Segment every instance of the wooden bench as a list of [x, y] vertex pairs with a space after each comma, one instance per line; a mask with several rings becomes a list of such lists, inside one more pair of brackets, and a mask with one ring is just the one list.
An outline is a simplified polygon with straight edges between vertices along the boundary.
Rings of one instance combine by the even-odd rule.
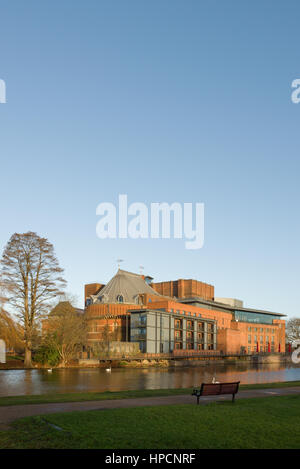
[[199, 400], [201, 396], [208, 396], [217, 395], [232, 394], [232, 402], [234, 402], [235, 396], [235, 395], [238, 391], [240, 382], [232, 382], [230, 383], [202, 383], [201, 388], [199, 389], [194, 389], [192, 395], [196, 396], [197, 398], [197, 404], [199, 404]]

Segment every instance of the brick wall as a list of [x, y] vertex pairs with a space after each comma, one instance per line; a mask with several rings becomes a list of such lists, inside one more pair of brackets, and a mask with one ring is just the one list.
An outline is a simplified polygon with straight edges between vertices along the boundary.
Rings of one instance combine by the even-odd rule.
[[151, 284], [152, 288], [162, 295], [171, 297], [182, 298], [197, 296], [207, 300], [214, 300], [214, 286], [196, 280], [188, 279], [180, 279], [175, 281], [160, 282]]

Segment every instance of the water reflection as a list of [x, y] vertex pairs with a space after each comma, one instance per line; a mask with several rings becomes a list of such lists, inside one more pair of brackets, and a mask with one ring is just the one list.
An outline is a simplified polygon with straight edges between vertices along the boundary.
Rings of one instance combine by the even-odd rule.
[[49, 373], [45, 370], [0, 370], [0, 396], [31, 394], [60, 393], [88, 391], [110, 391], [144, 389], [175, 388], [184, 388], [198, 386], [203, 382], [210, 382], [214, 375], [218, 381], [240, 381], [245, 384], [300, 380], [300, 367], [295, 365], [271, 364], [252, 365], [248, 364], [235, 364], [221, 365], [214, 364], [207, 366], [190, 367], [170, 369], [113, 369], [111, 374], [102, 369], [59, 369]]

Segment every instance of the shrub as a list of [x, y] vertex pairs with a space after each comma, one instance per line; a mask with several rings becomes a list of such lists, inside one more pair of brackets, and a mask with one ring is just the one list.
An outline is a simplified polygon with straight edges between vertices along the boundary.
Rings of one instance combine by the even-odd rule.
[[51, 347], [46, 345], [42, 345], [44, 346], [39, 347], [35, 353], [34, 357], [34, 361], [43, 365], [48, 364], [51, 366], [56, 366], [60, 363], [60, 359], [58, 351]]

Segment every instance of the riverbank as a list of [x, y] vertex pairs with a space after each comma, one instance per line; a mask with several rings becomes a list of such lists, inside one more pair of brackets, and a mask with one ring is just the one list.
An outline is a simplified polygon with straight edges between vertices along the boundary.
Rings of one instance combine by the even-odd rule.
[[[60, 403], [111, 400], [126, 399], [133, 399], [147, 397], [158, 397], [180, 395], [190, 395], [193, 388], [177, 388], [175, 389], [164, 389], [142, 390], [133, 390], [113, 392], [97, 392], [50, 394], [11, 396], [0, 397], [0, 406], [29, 405], [34, 404]], [[244, 384], [240, 385], [240, 390], [250, 390], [284, 388], [300, 386], [300, 381], [290, 381], [286, 382], [265, 383], [257, 384]]]
[[45, 448], [62, 449], [149, 449], [190, 449], [200, 449], [204, 448], [221, 449], [237, 448], [244, 449], [279, 449], [291, 448], [298, 449], [300, 444], [300, 394], [295, 395], [237, 399], [235, 403], [221, 401], [198, 406], [180, 404], [143, 407], [117, 408], [104, 412], [97, 410], [50, 414], [21, 419], [11, 424], [11, 429], [0, 431], [0, 449], [41, 449]]
[[122, 359], [113, 358], [101, 359], [81, 359], [63, 367], [61, 366], [52, 367], [48, 365], [42, 365], [34, 362], [32, 368], [25, 368], [22, 360], [10, 360], [4, 364], [0, 364], [0, 370], [38, 369], [73, 369], [96, 368], [105, 368], [109, 365], [113, 368], [139, 368], [143, 369], [156, 368], [201, 367], [208, 366], [214, 364], [222, 365], [248, 363], [255, 364], [287, 364], [292, 362], [290, 355], [278, 354], [273, 354], [261, 355], [256, 355], [223, 356], [209, 357], [200, 357], [174, 358], [170, 359], [155, 357], [146, 359], [142, 357]]

